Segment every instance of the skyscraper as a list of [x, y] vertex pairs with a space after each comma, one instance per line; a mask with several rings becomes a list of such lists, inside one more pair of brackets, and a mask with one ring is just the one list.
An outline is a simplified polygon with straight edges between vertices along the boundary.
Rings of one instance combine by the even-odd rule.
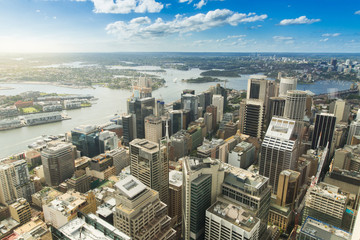
[[166, 155], [167, 147], [144, 139], [134, 139], [130, 144], [130, 173], [144, 184], [149, 187], [159, 192], [159, 195], [162, 202], [168, 204], [169, 173], [168, 175], [169, 163]]
[[206, 112], [213, 114], [212, 115], [212, 128], [214, 129], [216, 127], [217, 123], [217, 107], [214, 105], [209, 105], [208, 107], [207, 105]]
[[46, 184], [49, 186], [57, 186], [64, 181], [69, 178], [71, 178], [74, 173], [75, 169], [76, 147], [70, 144], [66, 143], [56, 143], [58, 144], [48, 146], [47, 148], [42, 151], [41, 155], [45, 178]]
[[295, 78], [285, 77], [281, 77], [280, 79], [279, 96], [281, 97], [285, 97], [287, 95], [287, 91], [294, 90], [296, 90], [297, 86], [297, 79]]
[[217, 123], [221, 122], [223, 118], [224, 106], [224, 97], [220, 95], [213, 95], [213, 97], [212, 101], [213, 105], [217, 108], [217, 114], [216, 121]]
[[126, 146], [128, 146], [131, 141], [136, 138], [136, 118], [135, 114], [129, 114], [122, 116], [123, 132], [123, 144]]
[[161, 117], [157, 117], [152, 115], [145, 117], [145, 139], [146, 139], [153, 142], [158, 143], [159, 141], [162, 137], [162, 121]]
[[284, 115], [285, 118], [302, 121], [305, 115], [306, 102], [307, 94], [306, 92], [297, 90], [290, 90], [288, 91], [287, 91], [285, 104]]
[[295, 202], [299, 188], [299, 180], [300, 174], [299, 172], [287, 169], [288, 170], [284, 170], [280, 173], [278, 186], [277, 193], [276, 204], [283, 207], [288, 206], [293, 206]]
[[173, 110], [171, 112], [170, 110], [171, 127], [171, 131], [173, 135], [182, 129], [183, 129], [183, 111], [181, 110]]
[[127, 103], [128, 110], [128, 114], [133, 114], [135, 115], [135, 119], [136, 137], [139, 138], [145, 138], [145, 128], [144, 124], [145, 118], [153, 113], [155, 106], [155, 99], [153, 98], [147, 97], [149, 98], [145, 98], [139, 99], [137, 98], [129, 99]]
[[114, 222], [115, 227], [129, 236], [133, 239], [142, 240], [155, 240], [159, 239], [170, 240], [175, 240], [176, 231], [170, 227], [171, 218], [167, 214], [167, 205], [160, 201], [158, 192], [150, 188], [133, 176], [127, 176], [115, 184], [116, 191], [120, 194], [116, 196], [120, 204], [115, 207]]
[[312, 136], [312, 143], [311, 147], [312, 149], [316, 149], [318, 145], [318, 142], [320, 147], [326, 147], [327, 144], [329, 144], [328, 148], [330, 149], [334, 133], [336, 121], [336, 117], [332, 114], [324, 113], [320, 113], [322, 114], [316, 114], [316, 116], [313, 135]]
[[267, 119], [267, 123], [269, 124], [273, 116], [283, 117], [284, 116], [285, 102], [285, 98], [281, 97], [270, 97], [269, 102], [268, 114]]
[[295, 125], [296, 121], [282, 118], [273, 117], [271, 121], [262, 144], [261, 147], [261, 157], [259, 163], [259, 172], [260, 174], [269, 178], [269, 184], [273, 187], [272, 191], [276, 195], [278, 184], [280, 172], [287, 169], [295, 169], [297, 154], [297, 141], [294, 136]]
[[181, 99], [182, 109], [190, 112], [190, 122], [193, 121], [195, 121], [198, 117], [198, 96], [189, 93], [185, 93], [181, 95]]
[[182, 227], [183, 239], [187, 240], [194, 239], [203, 239], [205, 231], [205, 220], [206, 210], [215, 202], [216, 198], [220, 192], [220, 184], [223, 182], [224, 172], [221, 168], [221, 165], [219, 161], [210, 159], [210, 158], [203, 159], [188, 157], [182, 158], [183, 166], [183, 171], [182, 208], [183, 214]]
[[30, 181], [30, 177], [28, 168], [27, 164], [25, 160], [5, 160], [0, 162], [0, 204], [8, 205], [14, 202], [19, 198], [24, 198], [30, 202], [31, 200], [31, 195], [35, 193], [34, 183]]

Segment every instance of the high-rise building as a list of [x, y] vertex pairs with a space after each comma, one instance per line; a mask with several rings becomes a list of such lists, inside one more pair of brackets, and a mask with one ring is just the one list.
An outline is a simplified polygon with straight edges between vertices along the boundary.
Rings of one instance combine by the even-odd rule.
[[186, 131], [185, 130], [181, 130], [171, 136], [171, 144], [174, 150], [174, 160], [178, 160], [178, 159], [187, 155], [190, 153], [192, 145], [191, 142], [191, 138], [190, 134]]
[[205, 240], [218, 239], [259, 239], [259, 235], [260, 221], [252, 212], [244, 208], [237, 204], [230, 203], [221, 199], [220, 199], [206, 210], [205, 231]]
[[281, 97], [270, 97], [269, 102], [268, 114], [267, 119], [267, 123], [271, 123], [270, 122], [273, 116], [282, 117], [284, 116], [285, 102], [285, 98]]
[[327, 223], [311, 217], [307, 217], [304, 222], [299, 232], [298, 237], [297, 239], [302, 240], [325, 240], [329, 239], [344, 240], [353, 239], [349, 233], [345, 231], [331, 225]]
[[84, 214], [95, 213], [97, 208], [96, 203], [95, 194], [92, 192], [88, 192], [84, 194], [70, 190], [55, 199], [49, 203], [43, 206], [44, 218], [46, 223], [51, 223], [53, 227], [57, 228], [61, 227], [71, 220], [77, 217], [77, 212], [80, 211], [84, 213]]
[[212, 131], [213, 127], [213, 117], [212, 113], [208, 112], [207, 111], [204, 115], [204, 120], [206, 128], [206, 130], [209, 134]]
[[157, 117], [152, 115], [145, 117], [145, 139], [149, 140], [149, 141], [158, 143], [159, 141], [162, 137], [162, 121], [161, 117]]
[[224, 176], [224, 172], [219, 161], [208, 158], [205, 159], [186, 157], [182, 158], [183, 166], [182, 204], [182, 231], [184, 240], [197, 239], [203, 239], [205, 231], [205, 219], [206, 211], [215, 201], [220, 192], [220, 184], [222, 183]]
[[300, 174], [299, 172], [288, 169], [284, 170], [280, 173], [278, 186], [277, 193], [276, 204], [283, 207], [287, 206], [291, 206], [293, 208], [298, 191], [300, 186], [299, 185], [299, 180]]
[[207, 105], [206, 112], [213, 114], [212, 115], [212, 128], [214, 129], [216, 127], [217, 123], [217, 107], [214, 105], [209, 105], [208, 107]]
[[193, 121], [195, 121], [198, 117], [198, 96], [189, 93], [185, 93], [181, 95], [181, 99], [182, 109], [190, 112], [190, 122]]
[[24, 198], [31, 203], [31, 195], [35, 193], [35, 188], [33, 182], [30, 181], [30, 177], [28, 168], [27, 164], [25, 160], [5, 160], [0, 162], [0, 203], [6, 205], [6, 206], [14, 202], [19, 198]]
[[296, 90], [297, 86], [297, 79], [295, 78], [286, 77], [281, 77], [280, 79], [279, 96], [281, 97], [285, 97], [287, 95], [287, 91], [294, 90]]
[[269, 210], [270, 206], [271, 192], [271, 187], [267, 184], [269, 183], [269, 179], [256, 173], [252, 172], [226, 164], [224, 164], [224, 168], [226, 172], [224, 180], [221, 186], [222, 197], [225, 199], [233, 202], [240, 205], [253, 213], [256, 217], [260, 219], [259, 239], [265, 239], [265, 234], [267, 227]]
[[276, 195], [278, 184], [280, 172], [287, 169], [295, 170], [297, 155], [297, 141], [295, 137], [294, 137], [296, 121], [282, 118], [273, 117], [270, 123], [264, 139], [261, 146], [261, 157], [259, 163], [259, 172], [260, 174], [269, 178], [269, 184], [273, 187], [272, 191]]
[[82, 125], [78, 127], [77, 127], [71, 131], [72, 143], [72, 144], [76, 146], [77, 150], [81, 151], [82, 156], [93, 157], [101, 153], [100, 150], [100, 146], [98, 136], [99, 131], [100, 131], [96, 126], [92, 125]]
[[123, 134], [123, 145], [128, 146], [131, 141], [136, 138], [137, 133], [136, 132], [136, 118], [135, 114], [128, 114], [123, 116], [122, 116]]
[[30, 221], [31, 219], [31, 211], [30, 204], [23, 198], [19, 198], [17, 201], [9, 206], [10, 216], [22, 225]]
[[233, 166], [236, 167], [245, 169], [249, 167], [254, 161], [255, 157], [255, 146], [252, 144], [244, 141], [238, 144], [237, 144], [235, 148], [229, 152], [228, 163]]
[[169, 165], [167, 157], [167, 151], [166, 146], [163, 145], [159, 146], [159, 144], [143, 139], [134, 139], [130, 144], [130, 173], [148, 187], [149, 187], [159, 192], [160, 200], [168, 205], [169, 174], [168, 173]]
[[220, 95], [213, 95], [212, 104], [217, 108], [216, 121], [217, 123], [221, 122], [223, 118], [224, 106], [224, 97]]
[[329, 104], [329, 112], [334, 114], [334, 115], [336, 118], [337, 123], [342, 122], [343, 122], [347, 123], [350, 115], [350, 106], [347, 102], [346, 100], [338, 99]]
[[173, 170], [169, 172], [169, 215], [173, 220], [174, 225], [177, 226], [181, 226], [182, 220], [182, 183], [183, 179], [182, 172], [174, 170]]
[[265, 107], [263, 102], [258, 100], [254, 100], [250, 99], [251, 100], [246, 100], [241, 103], [240, 106], [240, 129], [241, 133], [243, 133], [252, 137], [262, 139], [264, 135], [265, 127]]
[[128, 114], [134, 114], [135, 116], [135, 120], [136, 136], [133, 137], [141, 138], [145, 138], [145, 127], [144, 125], [145, 117], [152, 115], [155, 107], [155, 99], [150, 97], [147, 98], [138, 99], [138, 98], [129, 99], [127, 103], [128, 110]]
[[167, 214], [167, 205], [160, 201], [158, 192], [148, 187], [139, 180], [133, 176], [129, 175], [115, 184], [115, 188], [120, 194], [117, 196], [119, 204], [115, 207], [114, 222], [114, 226], [127, 235], [134, 239], [141, 240], [155, 240], [159, 239], [168, 240], [175, 240], [176, 231], [170, 227], [171, 219]]
[[51, 145], [44, 149], [41, 154], [46, 184], [49, 186], [57, 186], [64, 181], [69, 178], [71, 178], [74, 173], [75, 169], [76, 147], [70, 144], [66, 143], [56, 143], [58, 144]]
[[356, 120], [357, 121], [352, 121], [350, 125], [350, 126], [347, 139], [346, 144], [348, 145], [352, 145], [354, 135], [355, 136], [359, 136], [360, 134], [360, 121]]
[[329, 144], [328, 148], [330, 149], [334, 133], [336, 122], [336, 117], [332, 114], [325, 113], [321, 113], [316, 115], [314, 130], [312, 137], [312, 143], [311, 147], [312, 149], [316, 149], [319, 144], [319, 147], [326, 147], [327, 144]]
[[176, 133], [182, 129], [184, 129], [183, 120], [183, 111], [181, 110], [173, 110], [171, 111], [170, 111], [171, 129], [172, 134], [174, 134]]
[[303, 216], [303, 220], [306, 220], [307, 217], [310, 216], [319, 220], [335, 226], [340, 228], [342, 224], [343, 215], [345, 211], [348, 199], [346, 194], [341, 192], [339, 187], [328, 184], [322, 182], [318, 184], [310, 187], [307, 192], [305, 199], [305, 207]]
[[302, 121], [305, 115], [306, 101], [307, 97], [307, 93], [305, 91], [293, 90], [289, 90], [291, 91], [287, 91], [285, 104], [284, 115], [285, 118]]
[[113, 165], [115, 168], [115, 175], [118, 175], [121, 171], [124, 168], [130, 165], [130, 162], [129, 155], [125, 149], [123, 148], [118, 148], [113, 150], [105, 152], [106, 155], [111, 157], [113, 160]]

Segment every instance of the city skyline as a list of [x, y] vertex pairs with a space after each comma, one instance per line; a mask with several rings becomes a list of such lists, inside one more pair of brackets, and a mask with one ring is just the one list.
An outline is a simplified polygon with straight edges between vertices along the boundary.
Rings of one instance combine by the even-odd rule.
[[291, 1], [259, 1], [251, 3], [245, 1], [225, 0], [115, 0], [33, 0], [25, 2], [18, 0], [10, 1], [0, 0], [0, 21], [7, 24], [0, 25], [1, 52], [165, 52], [292, 52], [360, 52], [360, 32], [358, 28], [360, 20], [360, 3], [355, 1], [344, 1], [341, 6], [323, 1], [316, 2], [304, 1], [299, 2]]

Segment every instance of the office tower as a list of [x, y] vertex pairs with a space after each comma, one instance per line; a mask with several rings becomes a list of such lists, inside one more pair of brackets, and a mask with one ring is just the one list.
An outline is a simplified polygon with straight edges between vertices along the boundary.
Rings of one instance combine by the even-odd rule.
[[133, 114], [135, 115], [135, 119], [136, 137], [139, 138], [145, 138], [145, 130], [144, 123], [145, 117], [146, 117], [152, 114], [155, 107], [155, 99], [153, 98], [147, 97], [149, 98], [143, 98], [141, 99], [135, 98], [128, 100], [127, 104], [128, 110], [128, 114]]
[[178, 132], [179, 131], [184, 128], [183, 119], [183, 111], [181, 110], [173, 110], [171, 111], [170, 111], [171, 129], [172, 134], [174, 134]]
[[269, 100], [269, 109], [267, 119], [267, 123], [271, 123], [270, 122], [273, 116], [282, 117], [284, 116], [285, 102], [285, 98], [281, 97], [270, 97]]
[[181, 99], [176, 101], [173, 103], [173, 110], [181, 110], [182, 109], [181, 104]]
[[276, 204], [283, 207], [287, 206], [291, 206], [291, 208], [293, 208], [298, 191], [300, 186], [299, 184], [299, 180], [300, 174], [299, 172], [288, 169], [284, 170], [280, 173], [278, 187], [277, 191]]
[[316, 114], [314, 129], [312, 137], [312, 143], [311, 148], [316, 150], [319, 144], [319, 147], [326, 147], [327, 144], [329, 144], [328, 147], [330, 150], [336, 123], [336, 117], [332, 114], [324, 113], [320, 113], [322, 114]]
[[244, 208], [237, 204], [230, 203], [221, 199], [220, 199], [206, 210], [205, 231], [205, 240], [216, 239], [259, 239], [260, 219], [256, 218], [254, 214], [250, 211]]
[[198, 107], [202, 109], [202, 111], [198, 113], [201, 114], [204, 112], [205, 112], [206, 108], [205, 103], [205, 95], [203, 91], [202, 93], [198, 94], [197, 94], [199, 102], [199, 103]]
[[77, 170], [71, 178], [66, 181], [67, 187], [67, 189], [73, 189], [78, 192], [84, 193], [90, 190], [90, 185], [91, 177], [86, 174], [85, 170]]
[[159, 141], [162, 137], [162, 121], [161, 117], [157, 117], [152, 115], [145, 117], [145, 139], [146, 139], [152, 142], [158, 143]]
[[49, 186], [57, 186], [64, 181], [69, 178], [71, 178], [74, 173], [75, 169], [76, 147], [70, 144], [66, 143], [57, 143], [57, 144], [50, 146], [43, 150], [41, 154], [46, 184]]
[[120, 193], [117, 197], [118, 204], [115, 209], [114, 220], [114, 226], [121, 231], [133, 239], [144, 240], [155, 240], [159, 239], [174, 240], [175, 238], [176, 231], [170, 227], [171, 218], [167, 214], [167, 205], [160, 201], [158, 192], [148, 187], [139, 180], [133, 176], [129, 175], [115, 184], [115, 188]]
[[165, 109], [164, 108], [165, 102], [161, 100], [157, 100], [155, 105], [154, 114], [155, 116], [160, 117], [165, 113]]
[[183, 177], [182, 172], [174, 170], [173, 170], [169, 172], [169, 215], [173, 220], [174, 225], [177, 226], [181, 226], [182, 220], [182, 185]]
[[100, 131], [96, 126], [92, 125], [82, 125], [80, 126], [75, 128], [71, 131], [72, 143], [72, 144], [76, 146], [77, 150], [81, 151], [82, 156], [93, 157], [101, 153], [100, 151], [100, 147], [98, 135], [99, 131]]
[[215, 201], [220, 192], [220, 185], [224, 177], [224, 173], [218, 160], [213, 160], [209, 158], [203, 159], [188, 157], [182, 158], [183, 166], [182, 210], [183, 211], [182, 230], [184, 240], [197, 239], [203, 239], [205, 231], [205, 219], [206, 211]]
[[198, 97], [195, 95], [188, 93], [186, 93], [181, 95], [181, 99], [182, 109], [185, 110], [189, 111], [190, 115], [190, 117], [189, 122], [194, 121], [198, 118]]
[[204, 110], [209, 106], [211, 105], [212, 101], [212, 93], [209, 91], [204, 91], [203, 94], [204, 94], [205, 102]]
[[119, 148], [106, 152], [105, 153], [105, 154], [113, 159], [113, 164], [115, 168], [115, 175], [119, 175], [122, 169], [130, 165], [130, 161], [129, 156], [127, 152], [124, 148]]
[[252, 75], [250, 79], [248, 80], [247, 95], [247, 100], [253, 99], [254, 100], [258, 100], [264, 103], [264, 106], [267, 107], [268, 101], [269, 98], [275, 96], [275, 82], [270, 80], [266, 80], [266, 76], [256, 75]]
[[216, 121], [217, 123], [221, 122], [223, 118], [224, 104], [224, 97], [220, 95], [213, 95], [213, 97], [212, 101], [213, 105], [217, 108]]
[[204, 115], [204, 120], [206, 128], [206, 130], [209, 134], [212, 131], [213, 127], [212, 122], [213, 124], [213, 117], [212, 113], [206, 112]]
[[244, 169], [234, 167], [228, 164], [224, 164], [225, 166], [226, 172], [224, 180], [221, 186], [222, 196], [225, 199], [233, 202], [240, 205], [248, 210], [252, 211], [255, 215], [260, 221], [259, 239], [263, 239], [263, 237], [267, 227], [269, 208], [270, 208], [271, 188], [268, 184], [269, 183], [268, 178], [260, 175], [256, 173], [248, 171]]
[[297, 156], [297, 141], [294, 137], [296, 121], [282, 118], [273, 117], [270, 123], [264, 139], [261, 146], [261, 157], [259, 163], [259, 172], [260, 174], [269, 178], [269, 183], [273, 188], [272, 190], [275, 195], [278, 187], [278, 181], [281, 171], [288, 169], [294, 170], [295, 168]]
[[123, 145], [128, 146], [131, 141], [136, 138], [137, 133], [136, 132], [136, 118], [135, 114], [130, 114], [122, 116], [123, 132]]
[[241, 133], [243, 133], [252, 137], [262, 139], [264, 135], [265, 113], [265, 107], [262, 101], [254, 100], [245, 100], [247, 101], [241, 103], [240, 110], [240, 127]]
[[65, 193], [57, 197], [57, 198], [45, 205], [43, 205], [44, 218], [46, 223], [51, 223], [54, 228], [60, 228], [73, 219], [77, 217], [77, 212], [80, 211], [85, 214], [93, 213], [95, 214], [97, 208], [96, 203], [95, 194], [92, 192], [88, 192], [85, 194], [73, 191], [74, 190], [70, 190]]
[[341, 193], [340, 188], [332, 185], [321, 182], [321, 183], [310, 187], [307, 192], [305, 199], [305, 205], [303, 217], [303, 221], [309, 216], [310, 216], [319, 220], [335, 226], [340, 228], [342, 224], [343, 215], [345, 211], [348, 199], [346, 193]]
[[329, 112], [334, 114], [334, 115], [336, 118], [336, 123], [343, 122], [347, 123], [350, 115], [350, 106], [347, 102], [346, 100], [338, 99], [329, 104]]
[[346, 143], [348, 145], [354, 145], [352, 144], [353, 140], [353, 137], [358, 136], [360, 135], [360, 121], [358, 120], [354, 121], [352, 121], [350, 125], [350, 126]]
[[298, 79], [294, 78], [286, 77], [288, 78], [282, 77], [280, 79], [279, 96], [281, 97], [285, 97], [287, 95], [287, 91], [296, 90], [297, 86], [297, 80]]
[[167, 151], [166, 146], [163, 145], [159, 146], [159, 144], [143, 139], [134, 139], [130, 144], [130, 173], [144, 184], [149, 187], [159, 192], [159, 196], [161, 201], [168, 204], [168, 199], [169, 177], [168, 171], [169, 167], [168, 160], [166, 155]]
[[10, 205], [9, 208], [10, 213], [11, 217], [22, 225], [30, 221], [31, 219], [31, 211], [30, 204], [23, 198], [18, 198], [17, 201]]
[[206, 108], [206, 112], [211, 113], [212, 115], [212, 128], [214, 129], [216, 127], [217, 123], [217, 107], [214, 105], [210, 105]]
[[171, 136], [171, 144], [174, 150], [174, 160], [176, 161], [180, 158], [185, 156], [189, 154], [191, 150], [191, 138], [190, 134], [186, 131], [185, 130], [181, 130]]
[[104, 153], [104, 152], [112, 150], [118, 148], [118, 138], [115, 132], [105, 131], [107, 130], [99, 132], [99, 142], [100, 148], [99, 146], [100, 152], [100, 153]]
[[284, 117], [290, 119], [302, 121], [305, 115], [306, 101], [307, 96], [306, 92], [297, 90], [291, 90], [287, 92], [286, 97], [284, 113]]
[[349, 233], [331, 225], [327, 223], [311, 217], [307, 217], [300, 230], [298, 234], [298, 238], [296, 239], [303, 240], [329, 240], [327, 239], [345, 240], [352, 239], [350, 234]]
[[248, 142], [242, 141], [244, 142], [238, 143], [234, 149], [230, 151], [228, 159], [228, 164], [232, 165], [232, 166], [245, 169], [249, 167], [254, 161], [255, 157], [255, 146], [252, 144]]
[[78, 240], [82, 239], [91, 240], [132, 240], [129, 236], [120, 231], [113, 226], [94, 214], [91, 213], [86, 215], [78, 212], [78, 217], [72, 220], [59, 228], [51, 227], [52, 237], [53, 240]]
[[30, 177], [28, 168], [27, 164], [25, 160], [5, 160], [0, 162], [0, 203], [7, 206], [12, 203], [16, 201], [16, 199], [20, 198], [24, 198], [30, 202], [31, 200], [31, 196], [35, 191], [34, 183], [30, 181]]

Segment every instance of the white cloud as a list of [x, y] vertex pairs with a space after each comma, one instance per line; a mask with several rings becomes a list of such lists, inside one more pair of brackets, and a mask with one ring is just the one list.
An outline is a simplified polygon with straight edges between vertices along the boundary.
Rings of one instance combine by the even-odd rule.
[[258, 25], [254, 26], [251, 26], [250, 29], [257, 29], [262, 27], [262, 25]]
[[326, 34], [322, 34], [322, 37], [336, 37], [341, 35], [341, 33], [332, 33], [334, 34], [328, 33], [324, 33]]
[[37, 8], [36, 13], [40, 13], [42, 11], [38, 9]]
[[261, 21], [267, 18], [267, 14], [257, 15], [254, 13], [249, 13], [247, 14], [234, 12], [227, 9], [216, 9], [218, 10], [210, 11], [205, 14], [200, 13], [189, 17], [185, 17], [179, 14], [175, 16], [175, 19], [171, 21], [165, 21], [161, 18], [156, 19], [153, 23], [149, 18], [135, 18], [128, 22], [118, 21], [108, 24], [106, 28], [107, 33], [115, 35], [120, 39], [126, 40], [136, 38], [144, 39], [167, 36], [173, 34], [183, 34], [191, 32], [198, 32], [225, 25], [237, 26], [238, 24], [250, 22]]
[[179, 3], [183, 3], [188, 2], [189, 5], [192, 1], [193, 0], [179, 0]]
[[201, 0], [196, 4], [194, 4], [194, 5], [196, 9], [200, 9], [207, 4], [207, 1], [205, 0]]
[[167, 8], [169, 8], [171, 5], [171, 3], [169, 3], [164, 6]]
[[293, 40], [293, 37], [279, 36], [273, 36], [273, 39], [276, 41], [291, 40]]
[[88, 0], [72, 0], [70, 1], [81, 2], [86, 2]]
[[55, 16], [53, 16], [53, 19], [56, 20], [58, 18]]
[[284, 19], [278, 24], [283, 25], [293, 25], [306, 24], [310, 24], [321, 21], [320, 19], [309, 19], [305, 16], [303, 16], [293, 19]]
[[359, 10], [354, 13], [354, 14], [359, 15], [360, 15], [360, 10]]
[[328, 38], [324, 38], [326, 39], [321, 39], [320, 42], [326, 42], [330, 39]]
[[146, 13], [144, 12], [155, 13], [160, 12], [163, 8], [164, 7], [162, 3], [157, 2], [154, 0], [100, 0], [91, 0], [94, 4], [94, 12], [97, 13], [116, 13], [125, 14], [129, 13], [133, 11], [139, 13]]

